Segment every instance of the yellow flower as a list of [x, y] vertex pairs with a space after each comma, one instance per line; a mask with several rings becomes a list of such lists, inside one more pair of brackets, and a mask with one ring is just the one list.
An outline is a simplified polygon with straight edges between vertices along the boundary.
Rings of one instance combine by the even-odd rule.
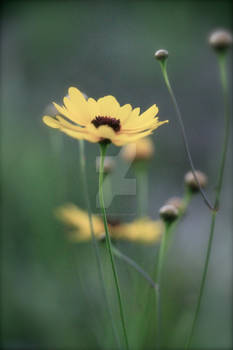
[[[131, 223], [119, 224], [108, 224], [110, 233], [110, 236], [114, 239], [128, 240], [137, 242], [142, 243], [151, 243], [159, 241], [163, 230], [163, 226], [161, 221], [154, 221], [147, 218], [142, 218], [135, 221]], [[67, 204], [60, 207], [56, 210], [56, 216], [62, 221], [73, 228], [73, 231], [70, 232], [70, 236], [71, 240], [79, 242], [83, 241], [87, 241], [91, 239], [91, 235], [88, 214], [73, 204]], [[105, 235], [104, 224], [101, 218], [96, 215], [92, 215], [93, 226], [95, 235], [97, 239], [102, 239]]]
[[55, 128], [76, 139], [83, 139], [94, 143], [103, 141], [112, 143], [119, 146], [135, 141], [152, 133], [152, 131], [168, 121], [159, 122], [158, 117], [155, 118], [158, 112], [157, 106], [153, 105], [140, 115], [140, 108], [132, 109], [132, 105], [128, 104], [121, 106], [113, 96], [109, 95], [96, 100], [92, 98], [85, 99], [82, 93], [76, 88], [70, 87], [68, 91], [68, 96], [64, 97], [64, 106], [60, 106], [55, 103], [54, 104], [58, 112], [55, 118], [48, 116], [43, 117], [44, 123], [50, 127]]

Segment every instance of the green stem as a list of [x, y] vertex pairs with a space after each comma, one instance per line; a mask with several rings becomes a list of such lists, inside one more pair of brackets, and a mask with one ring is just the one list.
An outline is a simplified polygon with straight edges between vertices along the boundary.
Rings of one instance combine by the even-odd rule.
[[101, 144], [100, 142], [101, 158], [100, 162], [99, 181], [99, 199], [102, 213], [103, 217], [106, 237], [106, 241], [107, 249], [108, 250], [112, 268], [117, 294], [119, 306], [120, 314], [125, 342], [127, 350], [129, 349], [128, 338], [126, 329], [125, 322], [123, 307], [120, 288], [118, 278], [117, 271], [115, 266], [110, 237], [109, 233], [104, 202], [103, 187], [103, 183], [104, 171], [103, 173], [104, 165], [104, 160], [106, 152], [107, 146], [108, 145], [103, 143]]
[[213, 212], [212, 215], [211, 226], [210, 233], [207, 250], [207, 253], [205, 261], [203, 273], [200, 288], [197, 303], [195, 312], [192, 324], [191, 329], [185, 349], [187, 350], [190, 347], [196, 323], [199, 313], [202, 297], [205, 284], [206, 277], [208, 268], [209, 259], [211, 251], [212, 242], [213, 238], [215, 223], [216, 216], [216, 212]]
[[[179, 215], [177, 219], [174, 223], [171, 223], [167, 229], [167, 231], [166, 236], [167, 234], [165, 245], [165, 253], [164, 251], [165, 256], [163, 258], [163, 266], [167, 252], [168, 249], [171, 244], [171, 241], [175, 230], [178, 224], [182, 218], [185, 213], [190, 202], [192, 198], [192, 193], [187, 187], [186, 189], [183, 200], [183, 208], [180, 210]], [[156, 264], [153, 270], [154, 270], [153, 276], [156, 276], [154, 277], [156, 280], [157, 274], [157, 262]], [[149, 304], [149, 300], [148, 296], [146, 297], [147, 301], [146, 310], [148, 309]], [[159, 298], [159, 296], [156, 297]]]
[[[221, 191], [222, 187], [225, 164], [228, 146], [230, 125], [230, 118], [229, 107], [227, 86], [226, 69], [225, 65], [226, 57], [225, 53], [220, 53], [222, 54], [218, 54], [218, 61], [219, 65], [221, 82], [223, 91], [224, 105], [224, 138], [222, 151], [220, 164], [217, 183], [215, 202], [215, 207], [218, 208]], [[187, 350], [191, 344], [192, 339], [198, 316], [202, 299], [205, 284], [208, 267], [211, 250], [214, 233], [216, 217], [216, 212], [212, 212], [212, 216], [211, 223], [210, 232], [207, 249], [207, 252], [205, 260], [203, 273], [195, 311], [190, 333], [187, 341], [185, 349]]]
[[108, 298], [107, 296], [103, 270], [99, 249], [96, 238], [94, 232], [93, 222], [92, 218], [90, 202], [89, 197], [87, 180], [86, 171], [85, 153], [84, 150], [84, 141], [79, 139], [80, 166], [82, 178], [82, 182], [84, 195], [87, 209], [91, 235], [95, 254], [97, 263], [99, 278], [102, 286], [102, 290], [105, 301], [109, 315], [111, 320], [114, 336], [115, 336], [118, 347], [120, 350], [120, 343], [116, 328], [114, 322], [114, 320], [111, 308], [109, 304]]
[[223, 52], [223, 54], [219, 54], [218, 59], [219, 67], [220, 71], [220, 75], [223, 92], [224, 106], [224, 122], [225, 128], [223, 146], [222, 150], [222, 154], [220, 164], [220, 168], [218, 177], [216, 195], [215, 204], [218, 208], [219, 202], [222, 185], [226, 158], [228, 146], [229, 139], [230, 125], [230, 115], [229, 102], [227, 85], [226, 66], [226, 56]]
[[125, 262], [134, 268], [156, 291], [157, 287], [157, 286], [151, 277], [132, 259], [128, 257], [128, 256], [124, 254], [115, 247], [112, 244], [112, 250], [116, 257], [117, 257]]
[[156, 296], [155, 300], [156, 310], [156, 335], [157, 349], [161, 348], [160, 347], [161, 321], [161, 295], [160, 291], [161, 287], [161, 278], [162, 270], [164, 263], [165, 252], [167, 244], [167, 240], [169, 232], [169, 230], [171, 226], [170, 224], [165, 224], [165, 229], [160, 246], [159, 252], [158, 261], [156, 272], [156, 277], [155, 281], [157, 285]]
[[194, 166], [191, 155], [187, 138], [184, 125], [179, 107], [175, 96], [169, 80], [166, 65], [166, 61], [160, 61], [160, 63], [164, 79], [174, 106], [178, 120], [179, 123], [181, 128], [183, 140], [186, 152], [191, 168], [194, 177], [198, 185], [199, 189], [200, 192], [206, 205], [213, 211], [215, 209], [209, 201], [205, 193], [201, 187], [198, 179], [196, 175]]

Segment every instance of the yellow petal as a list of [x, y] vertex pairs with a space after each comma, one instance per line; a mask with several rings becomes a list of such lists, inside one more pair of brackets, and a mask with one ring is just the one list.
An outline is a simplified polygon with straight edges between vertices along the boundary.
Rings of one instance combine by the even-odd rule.
[[87, 103], [85, 99], [82, 101], [83, 100], [78, 101], [73, 99], [72, 101], [69, 97], [64, 97], [63, 101], [69, 115], [79, 124], [84, 126], [88, 124], [90, 121], [91, 116], [89, 115], [87, 107]]
[[82, 133], [76, 131], [70, 130], [66, 128], [62, 128], [61, 126], [60, 130], [67, 135], [73, 138], [82, 140], [85, 139], [85, 135], [86, 134]]
[[139, 117], [140, 109], [138, 106], [137, 108], [133, 109], [133, 110], [129, 115], [127, 119], [123, 124], [122, 122], [122, 127], [127, 128], [131, 126], [131, 125], [135, 125], [135, 123]]
[[135, 116], [134, 118], [130, 117], [127, 124], [123, 126], [126, 128], [135, 128], [140, 127], [144, 124], [151, 122], [149, 121], [153, 122], [155, 116], [158, 112], [158, 109], [156, 105], [154, 105], [152, 106], [139, 116]]
[[[63, 107], [54, 102], [53, 103], [54, 106], [60, 114], [63, 115], [72, 120], [70, 117], [69, 118], [69, 114], [65, 107]], [[76, 120], [74, 120], [72, 121], [76, 122]]]
[[153, 130], [157, 128], [161, 125], [165, 123], [168, 123], [168, 120], [160, 122], [159, 123], [158, 118], [155, 118], [150, 121], [143, 124], [141, 126], [129, 128], [128, 129], [124, 128], [120, 131], [123, 133], [127, 133], [129, 134], [141, 132], [149, 129]]
[[58, 122], [53, 118], [49, 116], [44, 116], [43, 118], [43, 122], [48, 126], [54, 128], [60, 128], [60, 126]]
[[110, 95], [102, 98], [98, 99], [97, 103], [98, 103], [100, 114], [102, 116], [106, 116], [110, 117], [117, 118], [118, 113], [120, 106], [116, 99], [112, 96]]
[[87, 141], [94, 143], [96, 143], [100, 141], [100, 138], [98, 136], [90, 134], [85, 134], [84, 140], [85, 139]]
[[139, 139], [149, 135], [152, 133], [152, 130], [148, 130], [148, 131], [143, 132], [131, 135], [129, 134], [122, 134], [118, 135], [114, 138], [111, 139], [112, 143], [113, 143], [117, 146], [121, 146], [128, 143], [131, 143], [138, 140]]
[[129, 117], [130, 113], [132, 110], [132, 106], [129, 104], [125, 104], [124, 106], [120, 107], [120, 109], [118, 111], [117, 119], [121, 119], [120, 120], [121, 125], [123, 125], [123, 124]]
[[158, 107], [154, 104], [143, 113], [140, 115], [140, 119], [144, 121], [144, 122], [149, 120], [153, 118], [157, 115], [158, 111]]
[[93, 135], [99, 138], [99, 140], [103, 139], [107, 139], [111, 140], [114, 137], [116, 137], [116, 133], [115, 132], [112, 128], [107, 125], [104, 125], [100, 126], [97, 128], [92, 124], [91, 124], [87, 126], [87, 130], [88, 134]]
[[76, 88], [74, 87], [70, 87], [68, 90], [68, 94], [71, 100], [73, 100], [73, 101], [78, 103], [81, 102], [85, 102], [86, 100], [82, 92]]
[[81, 127], [73, 124], [66, 120], [62, 117], [58, 115], [57, 114], [56, 118], [60, 123], [61, 126], [71, 129], [75, 131], [85, 132], [86, 131], [84, 127]]
[[84, 124], [82, 124], [77, 115], [77, 113], [75, 114], [72, 112], [68, 110], [64, 107], [57, 105], [59, 104], [54, 103], [53, 104], [57, 110], [60, 114], [65, 116], [69, 119], [75, 123], [79, 124], [84, 126]]
[[47, 125], [53, 128], [57, 128], [58, 129], [67, 135], [73, 138], [86, 140], [90, 142], [99, 142], [101, 138], [97, 135], [88, 133], [87, 128], [82, 128], [74, 125], [68, 122], [63, 118], [60, 116], [56, 116], [57, 119], [53, 118], [49, 116], [44, 116], [43, 118], [43, 122]]
[[90, 116], [90, 118], [92, 121], [95, 117], [100, 115], [100, 114], [99, 106], [96, 100], [92, 98], [89, 98], [87, 104], [88, 111]]
[[53, 128], [66, 129], [73, 131], [84, 132], [86, 131], [85, 128], [80, 127], [73, 124], [67, 121], [62, 117], [59, 115], [57, 115], [56, 118], [53, 118], [49, 116], [44, 116], [43, 119], [44, 123], [49, 126]]
[[85, 140], [90, 142], [95, 143], [100, 141], [100, 137], [99, 137], [96, 135], [91, 134], [82, 132], [79, 132], [67, 129], [68, 128], [61, 128], [60, 130], [69, 136], [76, 139]]

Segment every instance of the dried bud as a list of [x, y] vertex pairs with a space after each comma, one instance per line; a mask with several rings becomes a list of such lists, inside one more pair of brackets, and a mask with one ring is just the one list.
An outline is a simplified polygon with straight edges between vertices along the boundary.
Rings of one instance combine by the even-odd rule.
[[177, 197], [173, 197], [169, 199], [165, 204], [169, 205], [173, 205], [174, 206], [179, 210], [177, 211], [182, 211], [184, 208], [184, 203], [182, 199], [183, 198]]
[[159, 211], [160, 216], [163, 220], [164, 222], [171, 223], [175, 221], [178, 217], [178, 210], [175, 206], [170, 204], [165, 204], [167, 205], [162, 206]]
[[165, 61], [168, 57], [168, 51], [163, 49], [159, 49], [161, 50], [157, 50], [155, 53], [155, 58], [160, 61]]
[[199, 185], [193, 175], [192, 171], [187, 172], [184, 179], [185, 183], [192, 192], [198, 192], [199, 190], [199, 186], [200, 185], [201, 188], [204, 188], [207, 184], [208, 180], [206, 175], [202, 172], [197, 170], [196, 172], [195, 170], [195, 174], [198, 180], [199, 184]]
[[209, 43], [211, 47], [217, 51], [222, 51], [227, 49], [232, 45], [233, 41], [232, 35], [230, 32], [223, 29], [219, 29], [211, 33], [209, 37]]
[[[108, 174], [112, 172], [115, 166], [115, 163], [112, 157], [106, 156], [104, 160], [104, 168], [103, 170], [104, 174]], [[96, 159], [96, 168], [97, 172], [99, 172], [100, 166], [100, 157], [99, 157], [97, 158]]]
[[128, 144], [122, 148], [122, 156], [126, 161], [130, 162], [140, 160], [147, 160], [151, 159], [154, 154], [154, 145], [151, 139], [152, 138], [147, 137], [139, 140], [134, 143]]

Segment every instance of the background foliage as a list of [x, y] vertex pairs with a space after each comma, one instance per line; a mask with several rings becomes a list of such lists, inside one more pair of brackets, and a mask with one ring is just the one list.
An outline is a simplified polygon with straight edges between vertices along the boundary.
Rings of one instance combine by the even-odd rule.
[[[94, 254], [90, 244], [73, 245], [67, 240], [64, 228], [53, 216], [53, 208], [69, 200], [84, 208], [84, 200], [81, 186], [77, 142], [46, 128], [40, 120], [47, 105], [52, 101], [60, 101], [70, 86], [77, 86], [88, 95], [96, 98], [112, 93], [122, 104], [129, 102], [144, 109], [155, 103], [160, 107], [160, 120], [170, 119], [169, 125], [163, 127], [153, 136], [157, 152], [150, 166], [149, 216], [156, 218], [159, 207], [171, 196], [182, 194], [184, 173], [189, 169], [173, 108], [162, 78], [159, 65], [153, 58], [154, 51], [164, 47], [170, 51], [168, 70], [182, 110], [195, 165], [209, 175], [209, 197], [213, 196], [223, 130], [223, 105], [216, 59], [206, 40], [208, 33], [217, 27], [232, 27], [232, 5], [230, 1], [142, 1], [106, 2], [82, 1], [58, 2], [48, 1], [18, 2], [8, 1], [3, 8], [1, 48], [1, 153], [2, 197], [1, 220], [2, 243], [1, 276], [1, 314], [2, 344], [6, 349], [35, 348], [109, 349], [113, 343], [111, 331], [98, 280]], [[163, 277], [163, 345], [169, 349], [182, 348], [197, 296], [209, 231], [210, 213], [198, 195], [193, 201], [175, 236], [173, 248], [169, 253]], [[221, 213], [219, 214], [204, 299], [193, 346], [197, 348], [226, 349], [232, 347], [232, 200], [231, 196], [232, 166], [231, 157], [228, 157], [222, 198]], [[154, 348], [153, 323], [147, 314], [138, 324], [134, 322], [144, 309], [146, 285], [131, 269], [117, 262], [126, 310], [130, 341], [134, 348]], [[134, 258], [148, 271], [152, 270], [157, 247], [125, 243], [117, 243], [121, 250]], [[136, 218], [136, 196], [118, 196], [108, 211], [126, 221]], [[93, 212], [96, 212], [97, 176], [94, 163], [99, 150], [96, 145], [86, 144], [89, 181]], [[142, 335], [143, 325], [147, 330], [144, 342], [135, 336]], [[111, 147], [110, 154], [118, 154], [119, 149]], [[105, 262], [105, 248], [101, 247], [102, 256]], [[106, 272], [110, 278], [108, 264], [105, 264]], [[135, 177], [131, 168], [128, 177]], [[114, 294], [109, 280], [110, 293]]]

